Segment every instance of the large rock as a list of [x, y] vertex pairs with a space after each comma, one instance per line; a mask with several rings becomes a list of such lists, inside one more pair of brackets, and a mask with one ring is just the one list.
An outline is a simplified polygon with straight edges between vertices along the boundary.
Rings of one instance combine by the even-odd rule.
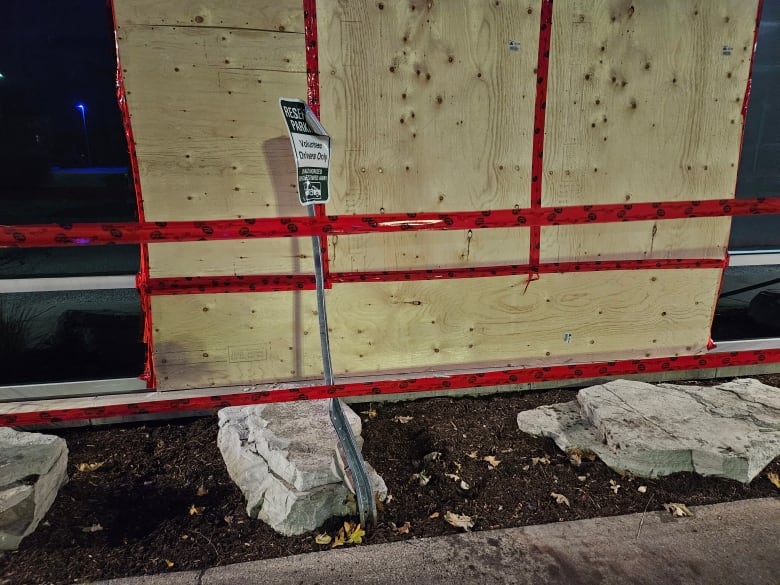
[[36, 433], [19, 432], [9, 428], [0, 428], [0, 550], [15, 550], [23, 538], [33, 532], [52, 504], [60, 488], [67, 480], [67, 449], [66, 442], [58, 437]]
[[[356, 510], [354, 497], [346, 487], [336, 457], [337, 436], [330, 421], [327, 400], [224, 408], [219, 413], [219, 425], [218, 444], [230, 476], [240, 488], [247, 501], [247, 512], [250, 517], [259, 518], [284, 535], [300, 534], [317, 528], [330, 517], [353, 514]], [[361, 419], [345, 405], [344, 409], [353, 432], [360, 443]], [[386, 497], [387, 489], [381, 477], [369, 465], [369, 470], [375, 489], [381, 499]]]
[[633, 381], [619, 380], [581, 390], [576, 401], [521, 412], [517, 418], [520, 431], [553, 438], [560, 449], [567, 451], [577, 448], [593, 452], [613, 469], [645, 477], [657, 477], [683, 471], [695, 472], [701, 475], [724, 477], [748, 483], [770, 462], [780, 454], [780, 389], [765, 385], [753, 379], [743, 379], [710, 387], [664, 384], [656, 385]]

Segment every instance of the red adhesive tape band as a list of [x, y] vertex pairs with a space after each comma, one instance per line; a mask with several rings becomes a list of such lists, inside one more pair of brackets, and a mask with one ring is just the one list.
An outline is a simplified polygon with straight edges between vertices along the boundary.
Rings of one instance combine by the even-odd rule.
[[312, 386], [287, 389], [221, 394], [217, 392], [211, 396], [140, 402], [128, 404], [17, 413], [0, 415], [0, 426], [24, 426], [67, 421], [161, 413], [209, 410], [232, 406], [330, 398], [449, 390], [563, 380], [571, 380], [672, 371], [680, 371], [774, 363], [780, 362], [780, 349], [763, 350], [671, 357], [614, 361], [526, 368], [413, 378]]
[[[531, 209], [539, 209], [542, 205], [543, 160], [545, 133], [546, 107], [553, 9], [552, 0], [541, 0], [539, 42], [536, 74], [537, 78], [536, 93], [534, 113], [534, 132], [532, 144], [532, 154]], [[534, 273], [536, 267], [540, 261], [541, 237], [541, 227], [535, 224], [530, 231], [530, 240], [529, 259], [531, 267], [530, 273]]]
[[681, 201], [626, 204], [601, 204], [597, 205], [441, 213], [405, 213], [311, 217], [267, 218], [229, 220], [96, 224], [47, 224], [10, 226], [0, 225], [0, 247], [46, 247], [175, 242], [261, 238], [296, 237], [319, 235], [340, 235], [438, 230], [457, 230], [591, 224], [639, 221], [647, 221], [769, 214], [780, 214], [780, 197], [769, 198]]

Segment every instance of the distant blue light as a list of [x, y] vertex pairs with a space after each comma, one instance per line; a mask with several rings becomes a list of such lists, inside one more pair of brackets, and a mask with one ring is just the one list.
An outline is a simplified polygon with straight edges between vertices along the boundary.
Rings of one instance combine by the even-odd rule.
[[84, 104], [82, 103], [80, 103], [76, 105], [76, 108], [81, 110], [82, 112], [83, 113], [86, 108]]

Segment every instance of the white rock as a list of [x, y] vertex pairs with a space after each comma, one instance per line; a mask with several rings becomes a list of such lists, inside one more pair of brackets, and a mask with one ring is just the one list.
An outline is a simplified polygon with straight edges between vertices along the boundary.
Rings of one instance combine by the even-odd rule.
[[65, 441], [58, 437], [36, 433], [19, 432], [9, 428], [0, 428], [0, 550], [12, 550], [17, 548], [22, 539], [34, 531], [52, 504], [60, 488], [67, 480], [67, 447]]
[[561, 449], [566, 450], [576, 447], [593, 451], [611, 468], [646, 477], [656, 477], [682, 471], [696, 472], [702, 475], [725, 477], [748, 483], [770, 462], [780, 454], [780, 390], [749, 379], [708, 387], [667, 384], [655, 385], [639, 382], [619, 380], [581, 390], [576, 401], [523, 412], [518, 415], [518, 424], [521, 430], [537, 435], [552, 437]]
[[[266, 522], [283, 535], [299, 534], [315, 529], [330, 517], [356, 513], [354, 497], [344, 485], [336, 460], [337, 437], [330, 421], [327, 400], [225, 408], [219, 412], [220, 430], [218, 436], [218, 444], [230, 475], [242, 491], [247, 501], [247, 513]], [[369, 466], [369, 472], [381, 500], [387, 496], [387, 489], [381, 477]], [[358, 438], [361, 431], [360, 418], [345, 405], [344, 410], [353, 431]]]

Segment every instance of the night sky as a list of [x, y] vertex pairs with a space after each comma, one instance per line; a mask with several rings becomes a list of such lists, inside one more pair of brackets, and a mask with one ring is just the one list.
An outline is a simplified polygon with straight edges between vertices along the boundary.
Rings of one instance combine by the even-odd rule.
[[37, 156], [43, 154], [51, 165], [76, 166], [84, 164], [85, 143], [81, 115], [75, 104], [84, 103], [94, 166], [123, 166], [127, 164], [126, 149], [115, 92], [115, 57], [113, 31], [110, 10], [105, 0], [3, 0], [3, 16], [0, 25], [0, 72], [4, 77], [0, 82], [0, 122], [2, 153], [6, 159], [34, 151]]

